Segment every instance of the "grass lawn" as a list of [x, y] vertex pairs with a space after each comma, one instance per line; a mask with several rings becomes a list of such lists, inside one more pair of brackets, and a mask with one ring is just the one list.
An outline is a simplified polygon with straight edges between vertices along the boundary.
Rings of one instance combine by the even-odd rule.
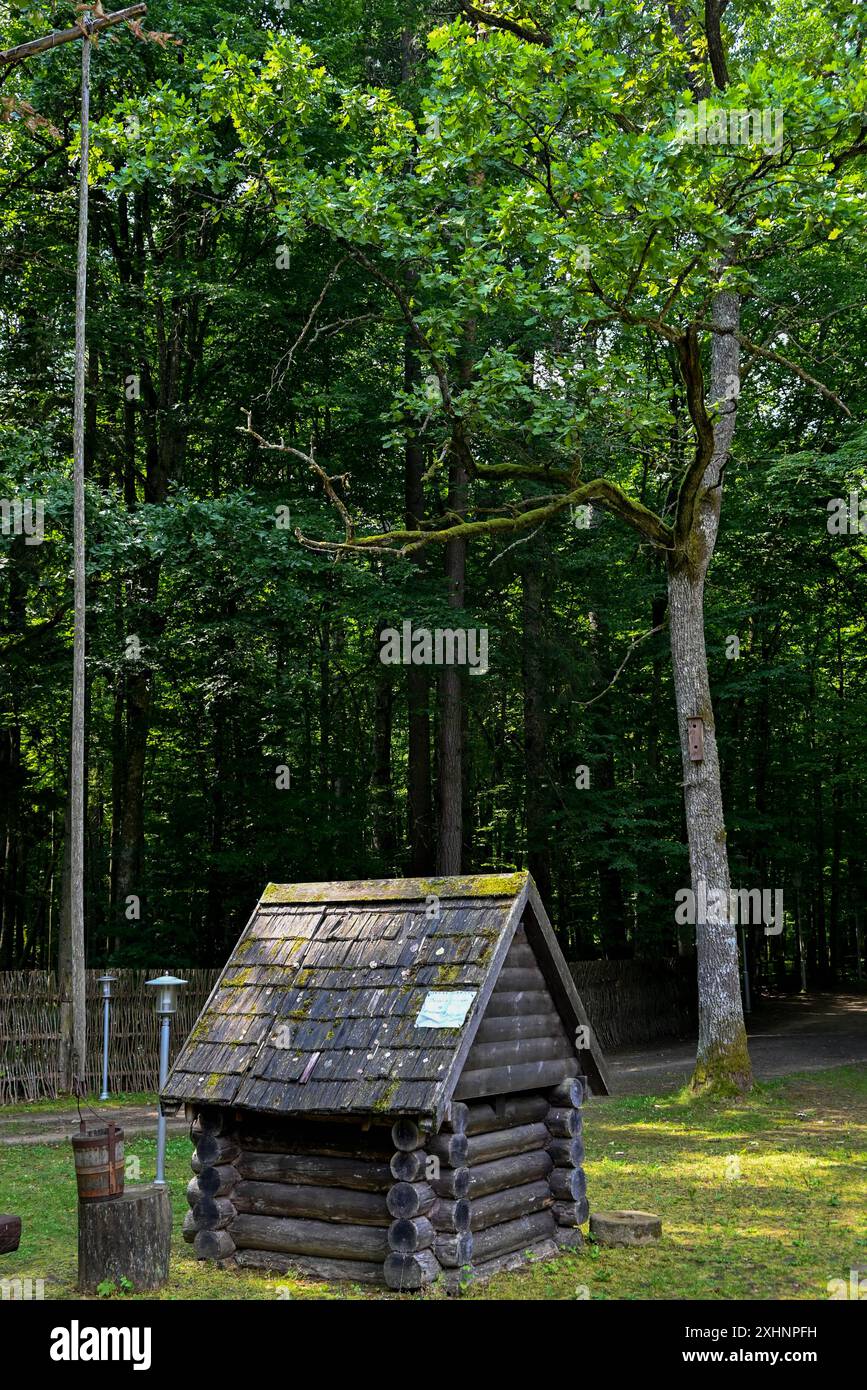
[[[585, 1113], [588, 1190], [592, 1208], [645, 1208], [663, 1216], [663, 1237], [657, 1246], [640, 1250], [610, 1249], [587, 1244], [582, 1251], [499, 1276], [463, 1296], [484, 1299], [826, 1299], [829, 1279], [848, 1280], [850, 1266], [867, 1262], [867, 1168], [867, 1077], [861, 1068], [843, 1067], [762, 1085], [747, 1099], [714, 1104], [681, 1097], [632, 1097], [591, 1102]], [[0, 1258], [1, 1277], [44, 1278], [46, 1299], [75, 1297], [76, 1226], [75, 1183], [71, 1152], [66, 1145], [25, 1145], [0, 1148], [0, 1210], [20, 1212], [24, 1223], [21, 1251]], [[285, 1276], [199, 1266], [180, 1237], [191, 1146], [185, 1137], [168, 1141], [168, 1173], [177, 1220], [170, 1284], [157, 1297], [170, 1299], [387, 1298], [399, 1296], [361, 1286], [327, 1286]], [[130, 1136], [126, 1151], [141, 1161], [142, 1181], [154, 1173], [154, 1139]]]
[[[56, 1111], [67, 1110], [77, 1117], [78, 1103], [75, 1097], [66, 1095], [55, 1099], [45, 1099], [34, 1102], [10, 1104], [0, 1107], [0, 1121], [12, 1117], [33, 1115], [38, 1117], [42, 1113], [50, 1113]], [[112, 1094], [109, 1101], [101, 1102], [95, 1094], [84, 1098], [80, 1101], [82, 1112], [86, 1115], [92, 1110], [109, 1113], [119, 1104], [132, 1105], [156, 1105], [156, 1098], [153, 1092], [121, 1092]]]

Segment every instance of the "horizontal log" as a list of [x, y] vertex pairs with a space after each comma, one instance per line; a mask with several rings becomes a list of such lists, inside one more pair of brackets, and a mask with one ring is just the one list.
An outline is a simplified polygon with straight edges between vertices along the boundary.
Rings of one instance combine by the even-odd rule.
[[202, 1197], [191, 1210], [198, 1230], [211, 1229], [215, 1230], [227, 1227], [234, 1217], [236, 1210], [232, 1200], [226, 1197], [216, 1198]]
[[541, 971], [536, 963], [521, 965], [510, 963], [501, 970], [496, 982], [494, 993], [511, 992], [524, 992], [541, 991], [545, 989], [545, 981]]
[[584, 1102], [586, 1089], [586, 1077], [576, 1075], [565, 1080], [550, 1090], [547, 1096], [552, 1107], [562, 1107], [581, 1108]]
[[330, 1282], [343, 1280], [358, 1283], [384, 1285], [383, 1263], [322, 1258], [297, 1255], [288, 1256], [269, 1251], [251, 1250], [238, 1250], [235, 1262], [242, 1267], [256, 1268], [284, 1274], [297, 1273], [303, 1276]]
[[238, 1170], [232, 1165], [221, 1165], [216, 1167], [210, 1166], [203, 1168], [198, 1175], [190, 1180], [186, 1190], [187, 1200], [190, 1206], [194, 1206], [202, 1197], [220, 1197], [230, 1195], [240, 1177]]
[[565, 1227], [557, 1224], [554, 1234], [554, 1240], [561, 1249], [573, 1250], [582, 1248], [584, 1243], [583, 1233], [576, 1227]]
[[182, 1225], [182, 1237], [188, 1243], [192, 1244], [199, 1228], [194, 1218], [192, 1210], [188, 1210], [185, 1214]]
[[522, 1249], [479, 1263], [474, 1262], [471, 1271], [444, 1268], [441, 1279], [441, 1284], [446, 1292], [453, 1293], [461, 1291], [464, 1287], [482, 1284], [495, 1274], [518, 1269], [527, 1263], [550, 1259], [560, 1252], [553, 1235]]
[[387, 1211], [395, 1218], [408, 1218], [428, 1214], [436, 1201], [436, 1196], [429, 1184], [400, 1182], [392, 1185], [388, 1192], [386, 1199]]
[[412, 1151], [397, 1151], [390, 1160], [389, 1169], [392, 1176], [398, 1181], [413, 1182], [425, 1179], [427, 1168], [427, 1162], [428, 1156], [425, 1150], [416, 1150]]
[[551, 1156], [541, 1149], [534, 1150], [475, 1166], [470, 1170], [469, 1195], [473, 1201], [507, 1188], [524, 1185], [547, 1178], [553, 1166]]
[[536, 956], [526, 937], [521, 938], [516, 935], [509, 949], [507, 960], [508, 966], [521, 966], [525, 967], [537, 964]]
[[579, 1226], [589, 1219], [589, 1204], [586, 1196], [574, 1202], [554, 1202], [551, 1209], [557, 1224], [561, 1226]]
[[365, 1132], [357, 1125], [314, 1125], [310, 1123], [299, 1122], [297, 1126], [288, 1124], [280, 1127], [242, 1128], [239, 1134], [240, 1147], [246, 1152], [271, 1152], [300, 1155], [315, 1155], [365, 1159], [387, 1165], [394, 1150], [387, 1130], [379, 1128]]
[[[19, 62], [30, 56], [66, 43], [81, 40], [83, 36], [83, 29], [77, 27], [65, 30], [53, 30], [50, 34], [28, 41], [8, 50], [0, 51], [0, 63]], [[89, 32], [96, 36], [105, 29], [120, 23], [128, 22], [144, 15], [148, 9], [146, 3], [138, 3], [113, 13], [91, 16], [89, 23]]]
[[480, 1101], [468, 1105], [466, 1129], [468, 1136], [499, 1130], [544, 1120], [551, 1106], [543, 1094], [523, 1096], [503, 1096], [494, 1101]]
[[438, 1197], [453, 1199], [459, 1199], [468, 1195], [470, 1188], [470, 1169], [464, 1166], [452, 1169], [448, 1168], [441, 1169], [439, 1176], [430, 1178], [430, 1185]]
[[429, 1213], [429, 1218], [435, 1230], [441, 1232], [464, 1232], [470, 1230], [471, 1218], [470, 1202], [465, 1198], [454, 1200], [442, 1198], [436, 1201]]
[[583, 1125], [581, 1111], [565, 1107], [552, 1107], [548, 1112], [545, 1122], [552, 1137], [573, 1138], [582, 1133]]
[[469, 1203], [470, 1227], [476, 1235], [493, 1226], [544, 1210], [552, 1205], [553, 1199], [547, 1180], [541, 1180], [520, 1186], [508, 1188], [478, 1199], [474, 1199]]
[[440, 1163], [455, 1168], [463, 1166], [466, 1162], [469, 1142], [465, 1134], [440, 1133], [439, 1135], [429, 1137], [426, 1142], [426, 1148], [428, 1153], [439, 1159]]
[[244, 1150], [241, 1154], [236, 1165], [242, 1177], [252, 1180], [347, 1188], [355, 1190], [385, 1193], [391, 1181], [390, 1169], [386, 1163], [358, 1157], [350, 1158], [328, 1155], [258, 1152]]
[[493, 1067], [482, 1070], [467, 1071], [463, 1072], [454, 1093], [459, 1100], [490, 1096], [504, 1092], [525, 1090], [554, 1085], [562, 1078], [564, 1070], [574, 1063], [574, 1055], [567, 1060], [550, 1060], [511, 1066]]
[[552, 1159], [554, 1166], [567, 1168], [579, 1166], [583, 1163], [585, 1156], [585, 1149], [583, 1136], [578, 1136], [574, 1138], [566, 1138], [552, 1139], [545, 1148]]
[[551, 995], [546, 991], [531, 991], [527, 992], [505, 992], [492, 994], [487, 1006], [485, 1015], [486, 1019], [497, 1017], [516, 1017], [522, 1014], [532, 1015], [547, 1013], [551, 1007]]
[[434, 1242], [433, 1251], [440, 1264], [445, 1267], [452, 1268], [459, 1268], [470, 1263], [473, 1257], [474, 1242], [471, 1231], [459, 1233], [438, 1233]]
[[385, 1227], [357, 1226], [334, 1222], [263, 1216], [243, 1213], [237, 1215], [232, 1223], [230, 1233], [238, 1249], [272, 1250], [281, 1253], [342, 1259], [383, 1262], [388, 1251], [388, 1233]]
[[487, 1043], [519, 1037], [528, 1037], [548, 1036], [558, 1029], [558, 1016], [552, 1004], [549, 1011], [537, 1014], [522, 1014], [499, 1017], [491, 1017], [486, 1013], [481, 1022], [475, 1036], [474, 1043]]
[[544, 1149], [549, 1139], [549, 1133], [545, 1125], [540, 1123], [517, 1126], [503, 1130], [470, 1136], [467, 1142], [467, 1161], [471, 1167], [477, 1164], [490, 1162], [500, 1158], [529, 1151], [535, 1149]]
[[412, 1151], [424, 1146], [424, 1137], [415, 1121], [406, 1117], [401, 1117], [392, 1125], [391, 1136], [395, 1149], [402, 1151]]
[[222, 1136], [213, 1134], [202, 1134], [196, 1141], [196, 1146], [191, 1163], [194, 1172], [199, 1173], [206, 1167], [216, 1167], [235, 1162], [241, 1153], [240, 1148], [235, 1138], [231, 1135]]
[[388, 1226], [390, 1218], [385, 1195], [347, 1189], [242, 1180], [233, 1192], [232, 1200], [238, 1212], [267, 1216], [304, 1218], [373, 1226]]
[[467, 1071], [472, 1072], [498, 1067], [525, 1065], [545, 1060], [562, 1060], [564, 1066], [574, 1062], [574, 1053], [563, 1036], [554, 1035], [523, 1038], [480, 1044], [475, 1042], [467, 1058]]
[[586, 1195], [586, 1178], [582, 1167], [574, 1168], [554, 1168], [548, 1178], [549, 1187], [554, 1198], [559, 1201], [578, 1201]]
[[389, 1249], [401, 1254], [408, 1254], [429, 1248], [433, 1244], [435, 1235], [434, 1228], [429, 1220], [424, 1216], [412, 1218], [399, 1218], [393, 1221], [388, 1229], [388, 1241]]
[[550, 1210], [544, 1210], [493, 1226], [486, 1230], [473, 1235], [474, 1257], [479, 1263], [529, 1246], [541, 1240], [553, 1238], [556, 1226]]
[[383, 1273], [386, 1285], [395, 1291], [415, 1291], [424, 1287], [440, 1276], [441, 1267], [432, 1250], [427, 1249], [411, 1254], [401, 1254], [391, 1251], [384, 1262]]
[[236, 1248], [235, 1242], [226, 1230], [201, 1230], [195, 1235], [194, 1249], [197, 1259], [217, 1261], [229, 1258], [234, 1255]]

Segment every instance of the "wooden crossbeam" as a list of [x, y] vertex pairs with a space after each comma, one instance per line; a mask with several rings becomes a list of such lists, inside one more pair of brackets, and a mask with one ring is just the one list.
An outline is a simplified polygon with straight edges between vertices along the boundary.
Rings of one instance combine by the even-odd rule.
[[138, 18], [147, 12], [147, 4], [138, 3], [113, 13], [104, 15], [96, 15], [88, 22], [87, 31], [82, 24], [69, 30], [55, 31], [42, 37], [26, 42], [8, 50], [0, 51], [0, 63], [14, 63], [33, 55], [66, 43], [82, 39], [88, 33], [92, 35], [118, 24]]

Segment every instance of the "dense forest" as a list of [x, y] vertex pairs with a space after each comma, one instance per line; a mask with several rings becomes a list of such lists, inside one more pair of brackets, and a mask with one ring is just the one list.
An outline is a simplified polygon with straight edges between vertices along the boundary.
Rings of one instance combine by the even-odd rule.
[[[93, 53], [86, 422], [87, 558], [86, 924], [88, 964], [221, 964], [266, 882], [531, 869], [569, 957], [664, 957], [693, 949], [675, 918], [675, 893], [691, 881], [667, 539], [676, 534], [697, 435], [737, 416], [715, 491], [719, 537], [700, 593], [713, 712], [703, 716], [719, 760], [731, 883], [785, 892], [784, 932], [745, 931], [754, 978], [780, 989], [862, 976], [867, 805], [865, 355], [865, 14], [846, 0], [687, 5], [608, 0], [603, 5], [327, 0], [225, 6], [218, 0], [151, 0], [144, 29], [103, 34]], [[80, 46], [71, 43], [0, 73], [0, 847], [0, 968], [54, 967], [64, 929], [72, 628], [70, 476]], [[784, 112], [780, 141], [721, 149], [673, 141], [677, 110], [714, 94], [721, 106]], [[486, 634], [481, 666], [382, 661], [389, 632]], [[76, 22], [73, 6], [3, 0], [0, 46]], [[735, 389], [709, 395], [717, 344], [739, 344]]]

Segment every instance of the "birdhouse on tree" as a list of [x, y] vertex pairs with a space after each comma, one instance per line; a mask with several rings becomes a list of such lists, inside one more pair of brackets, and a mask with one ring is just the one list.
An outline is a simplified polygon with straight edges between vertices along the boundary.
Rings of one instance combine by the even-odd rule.
[[184, 1232], [201, 1258], [232, 1259], [242, 1265], [416, 1290], [439, 1276], [452, 1288], [472, 1270], [475, 1278], [581, 1242], [580, 1226], [588, 1216], [583, 1167], [582, 1106], [586, 1093], [608, 1093], [603, 1059], [531, 877], [514, 875], [268, 886], [172, 1069], [162, 1093], [164, 1108], [190, 1107], [196, 1146]]

